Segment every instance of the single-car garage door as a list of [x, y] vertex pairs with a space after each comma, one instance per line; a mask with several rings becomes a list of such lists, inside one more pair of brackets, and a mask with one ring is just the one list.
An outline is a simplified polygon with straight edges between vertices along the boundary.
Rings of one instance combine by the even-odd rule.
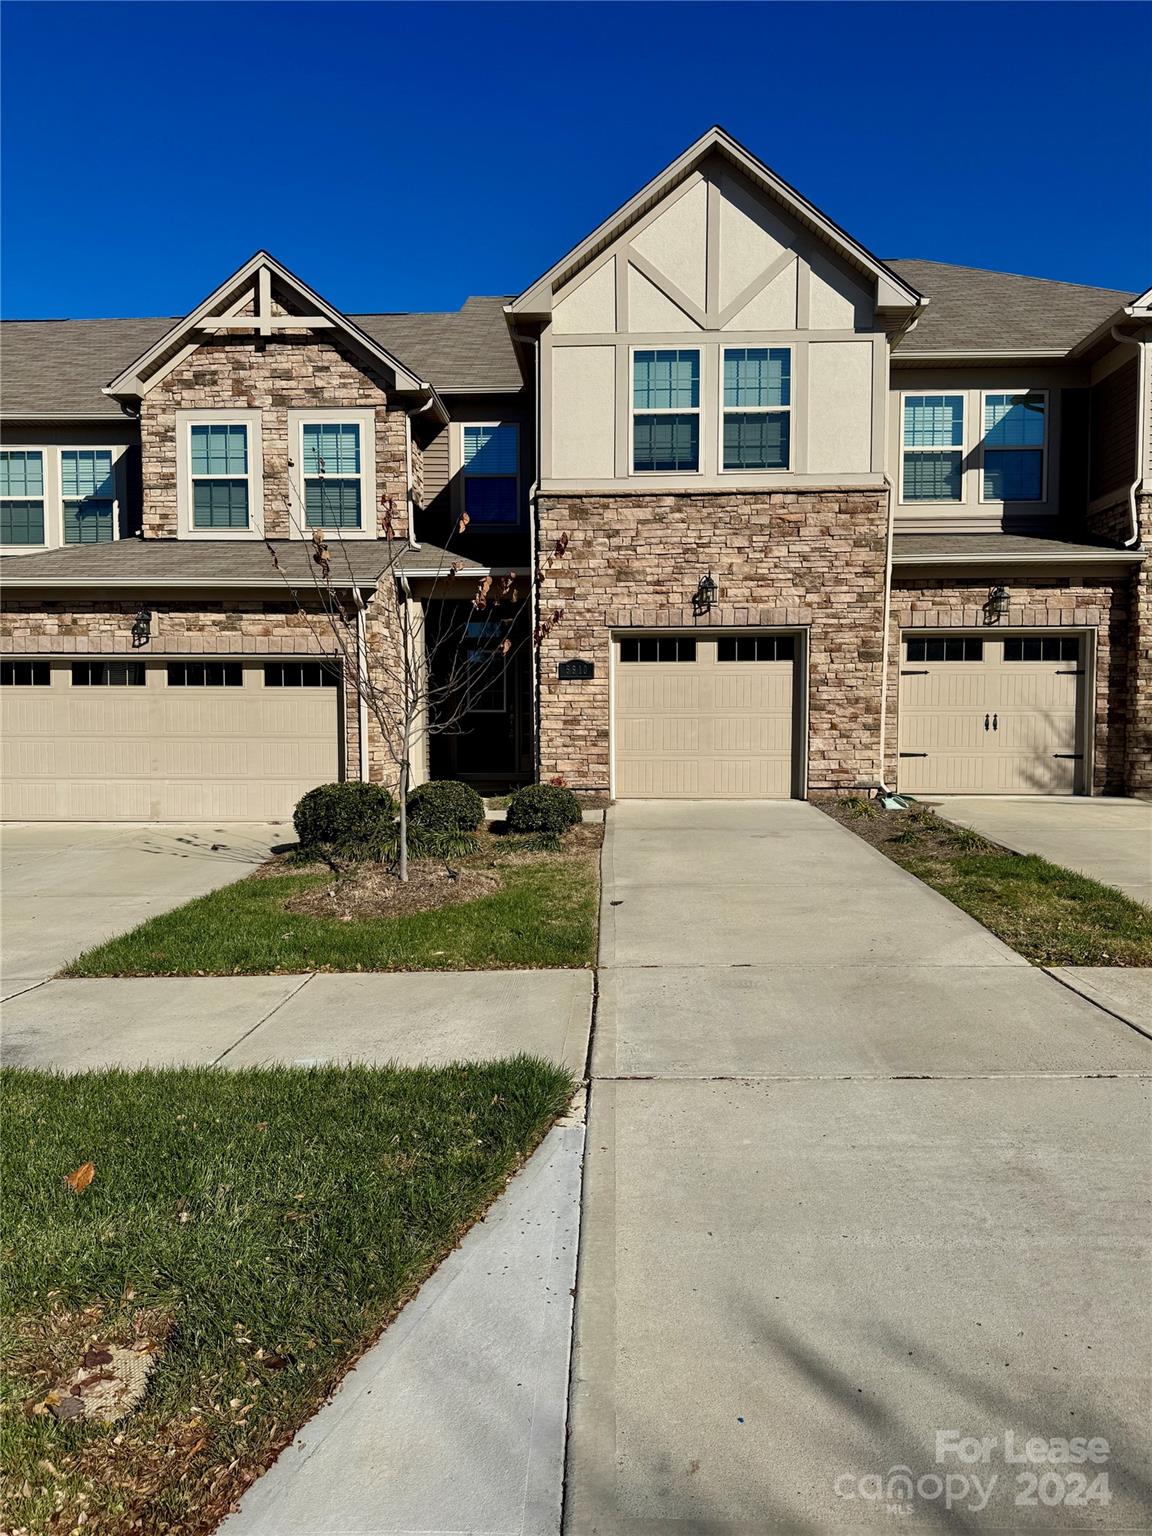
[[794, 765], [795, 638], [790, 635], [747, 635], [735, 636], [665, 635], [658, 637], [621, 637], [616, 640], [614, 745], [616, 796], [622, 798], [789, 798], [797, 780]]
[[0, 692], [3, 702], [3, 815], [14, 820], [122, 820], [126, 821], [275, 820], [290, 817], [296, 801], [308, 788], [340, 777], [340, 690], [335, 668], [311, 661], [194, 660], [162, 662], [87, 660], [13, 660], [0, 663]]
[[904, 635], [901, 662], [899, 736], [899, 789], [910, 793], [1071, 794], [1083, 789], [1082, 709], [1086, 641], [1078, 635], [987, 636], [914, 636]]

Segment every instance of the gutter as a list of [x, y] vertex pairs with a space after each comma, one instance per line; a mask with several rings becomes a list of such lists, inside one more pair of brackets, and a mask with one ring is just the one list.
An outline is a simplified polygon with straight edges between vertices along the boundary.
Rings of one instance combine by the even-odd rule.
[[1079, 553], [1021, 554], [991, 550], [978, 553], [948, 554], [898, 554], [893, 557], [893, 565], [921, 567], [943, 565], [980, 565], [992, 560], [1009, 564], [1039, 565], [1066, 564], [1076, 565], [1093, 564], [1139, 563], [1149, 558], [1150, 551], [1121, 548], [1103, 549]]

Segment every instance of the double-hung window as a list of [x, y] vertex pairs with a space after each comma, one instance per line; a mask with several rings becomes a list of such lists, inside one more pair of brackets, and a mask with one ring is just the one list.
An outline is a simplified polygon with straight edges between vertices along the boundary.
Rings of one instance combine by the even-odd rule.
[[305, 508], [307, 528], [361, 529], [363, 525], [363, 481], [361, 427], [358, 422], [305, 422], [301, 425]]
[[115, 537], [116, 504], [112, 451], [107, 449], [63, 449], [60, 455], [60, 479], [63, 514], [64, 543], [83, 544], [113, 541]]
[[471, 521], [480, 524], [507, 524], [518, 522], [518, 427], [514, 424], [467, 425], [462, 428], [462, 464], [464, 491], [464, 509]]
[[0, 545], [44, 545], [45, 539], [44, 454], [37, 450], [2, 450], [0, 454]]
[[983, 459], [981, 500], [987, 502], [1034, 502], [1043, 500], [1046, 415], [1046, 395], [1041, 392], [986, 393], [983, 398]]
[[723, 363], [723, 469], [728, 470], [787, 470], [790, 459], [790, 410], [791, 356], [789, 348], [725, 348]]
[[964, 396], [959, 394], [904, 395], [902, 423], [902, 502], [957, 502], [962, 501], [964, 436]]
[[652, 349], [633, 352], [633, 435], [632, 464], [634, 472], [657, 473], [698, 472], [700, 465], [700, 352], [695, 349]]
[[248, 425], [240, 422], [193, 422], [189, 427], [192, 527], [195, 532], [225, 532], [249, 529], [251, 517], [252, 452]]

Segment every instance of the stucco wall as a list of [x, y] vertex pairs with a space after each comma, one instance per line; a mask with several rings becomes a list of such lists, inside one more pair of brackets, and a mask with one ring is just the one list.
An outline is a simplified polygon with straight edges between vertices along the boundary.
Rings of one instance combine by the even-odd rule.
[[[710, 569], [719, 589], [717, 605], [701, 624], [711, 627], [748, 625], [810, 627], [808, 779], [810, 789], [843, 788], [878, 777], [886, 518], [883, 493], [829, 490], [815, 492], [571, 495], [540, 498], [541, 620], [547, 631], [540, 644], [540, 777], [560, 776], [578, 790], [606, 790], [609, 785], [609, 668], [611, 632], [632, 627], [698, 627], [689, 603], [701, 576]], [[583, 657], [596, 663], [594, 680], [559, 682], [557, 664], [566, 657]]]
[[372, 376], [362, 364], [332, 342], [311, 337], [275, 336], [259, 342], [245, 337], [218, 339], [199, 348], [146, 396], [140, 406], [144, 537], [175, 537], [181, 535], [178, 507], [178, 455], [187, 449], [179, 439], [176, 413], [182, 410], [261, 411], [264, 529], [269, 537], [288, 537], [299, 531], [300, 516], [290, 495], [290, 472], [299, 487], [302, 467], [288, 464], [300, 456], [289, 440], [289, 410], [348, 408], [373, 410], [375, 417], [376, 508], [363, 507], [365, 526], [384, 528], [380, 498], [392, 497], [394, 529], [400, 536], [407, 532], [408, 479], [404, 411], [388, 406], [383, 379]]

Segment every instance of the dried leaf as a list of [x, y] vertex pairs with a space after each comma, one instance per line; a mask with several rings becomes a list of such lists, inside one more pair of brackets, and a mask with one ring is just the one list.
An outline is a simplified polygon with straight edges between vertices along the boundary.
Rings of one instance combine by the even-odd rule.
[[460, 517], [456, 529], [457, 533], [463, 533], [466, 528], [469, 524], [471, 520], [468, 512], [463, 512]]
[[66, 1176], [65, 1183], [72, 1191], [78, 1194], [84, 1192], [92, 1182], [95, 1174], [95, 1165], [91, 1162], [85, 1162], [72, 1173]]
[[108, 1350], [100, 1347], [90, 1347], [81, 1358], [81, 1365], [87, 1368], [93, 1368], [111, 1363], [113, 1356]]

